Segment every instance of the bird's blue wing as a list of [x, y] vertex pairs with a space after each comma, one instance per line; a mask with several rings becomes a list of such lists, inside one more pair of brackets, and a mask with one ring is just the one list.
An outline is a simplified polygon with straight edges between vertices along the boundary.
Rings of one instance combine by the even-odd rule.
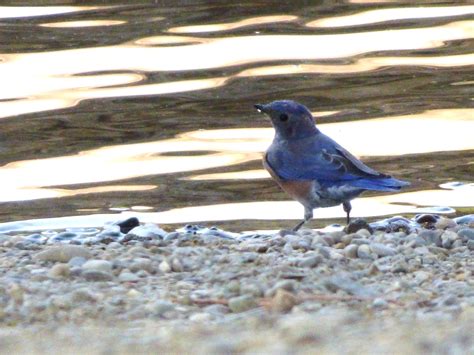
[[267, 153], [267, 161], [280, 178], [287, 180], [317, 180], [321, 183], [328, 182], [347, 182], [363, 178], [383, 178], [389, 176], [381, 174], [365, 165], [350, 153], [330, 138], [319, 132], [317, 139], [293, 142], [287, 146], [282, 147], [277, 144], [271, 146]]

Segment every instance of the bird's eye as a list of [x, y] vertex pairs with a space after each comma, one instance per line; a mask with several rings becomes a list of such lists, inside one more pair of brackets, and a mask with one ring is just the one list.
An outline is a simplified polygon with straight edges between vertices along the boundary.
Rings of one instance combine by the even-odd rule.
[[284, 122], [288, 120], [288, 115], [286, 114], [281, 114], [279, 117], [280, 120]]

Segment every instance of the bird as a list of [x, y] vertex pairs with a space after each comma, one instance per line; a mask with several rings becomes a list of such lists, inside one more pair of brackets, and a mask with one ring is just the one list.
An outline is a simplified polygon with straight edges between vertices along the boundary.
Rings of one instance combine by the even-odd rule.
[[297, 231], [307, 222], [313, 218], [313, 209], [321, 207], [328, 207], [342, 204], [343, 209], [346, 214], [346, 223], [350, 224], [351, 200], [368, 190], [379, 191], [397, 191], [410, 183], [379, 172], [369, 167], [332, 139], [320, 131], [316, 126], [315, 120], [307, 107], [295, 101], [289, 100], [278, 100], [267, 104], [254, 104], [256, 110], [269, 116], [275, 132], [273, 140], [263, 156], [263, 166], [282, 189], [295, 200], [302, 204], [304, 208], [304, 219], [294, 227], [292, 231]]

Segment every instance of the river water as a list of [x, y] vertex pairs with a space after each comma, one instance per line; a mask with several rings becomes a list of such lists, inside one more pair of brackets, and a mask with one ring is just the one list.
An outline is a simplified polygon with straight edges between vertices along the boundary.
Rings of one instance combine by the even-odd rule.
[[[37, 224], [55, 228], [76, 221], [80, 225], [93, 225], [135, 214], [142, 220], [175, 227], [187, 223], [205, 223], [235, 230], [288, 227], [303, 216], [302, 207], [281, 192], [262, 168], [261, 156], [273, 137], [269, 121], [255, 111], [252, 104], [282, 99], [294, 99], [311, 108], [320, 129], [376, 169], [412, 183], [410, 187], [397, 194], [368, 193], [353, 202], [353, 215], [375, 219], [396, 214], [408, 216], [425, 211], [460, 215], [474, 212], [474, 5], [467, 1], [375, 1], [354, 0], [345, 2], [316, 1], [310, 2], [253, 1], [236, 4], [211, 1], [158, 1], [152, 4], [124, 5], [113, 2], [40, 2], [45, 6], [0, 6], [0, 165], [0, 223], [39, 218]], [[316, 210], [312, 227], [343, 221], [344, 211], [339, 207]], [[43, 218], [65, 217], [69, 218], [48, 220]]]

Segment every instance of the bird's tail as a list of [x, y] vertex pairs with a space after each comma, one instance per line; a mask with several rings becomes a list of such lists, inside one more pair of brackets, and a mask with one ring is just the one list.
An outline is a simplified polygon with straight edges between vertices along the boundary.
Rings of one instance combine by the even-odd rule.
[[410, 183], [405, 181], [399, 180], [392, 177], [385, 177], [381, 178], [363, 179], [365, 178], [355, 180], [350, 183], [352, 186], [360, 188], [367, 190], [384, 191], [399, 191], [402, 187], [410, 185]]

